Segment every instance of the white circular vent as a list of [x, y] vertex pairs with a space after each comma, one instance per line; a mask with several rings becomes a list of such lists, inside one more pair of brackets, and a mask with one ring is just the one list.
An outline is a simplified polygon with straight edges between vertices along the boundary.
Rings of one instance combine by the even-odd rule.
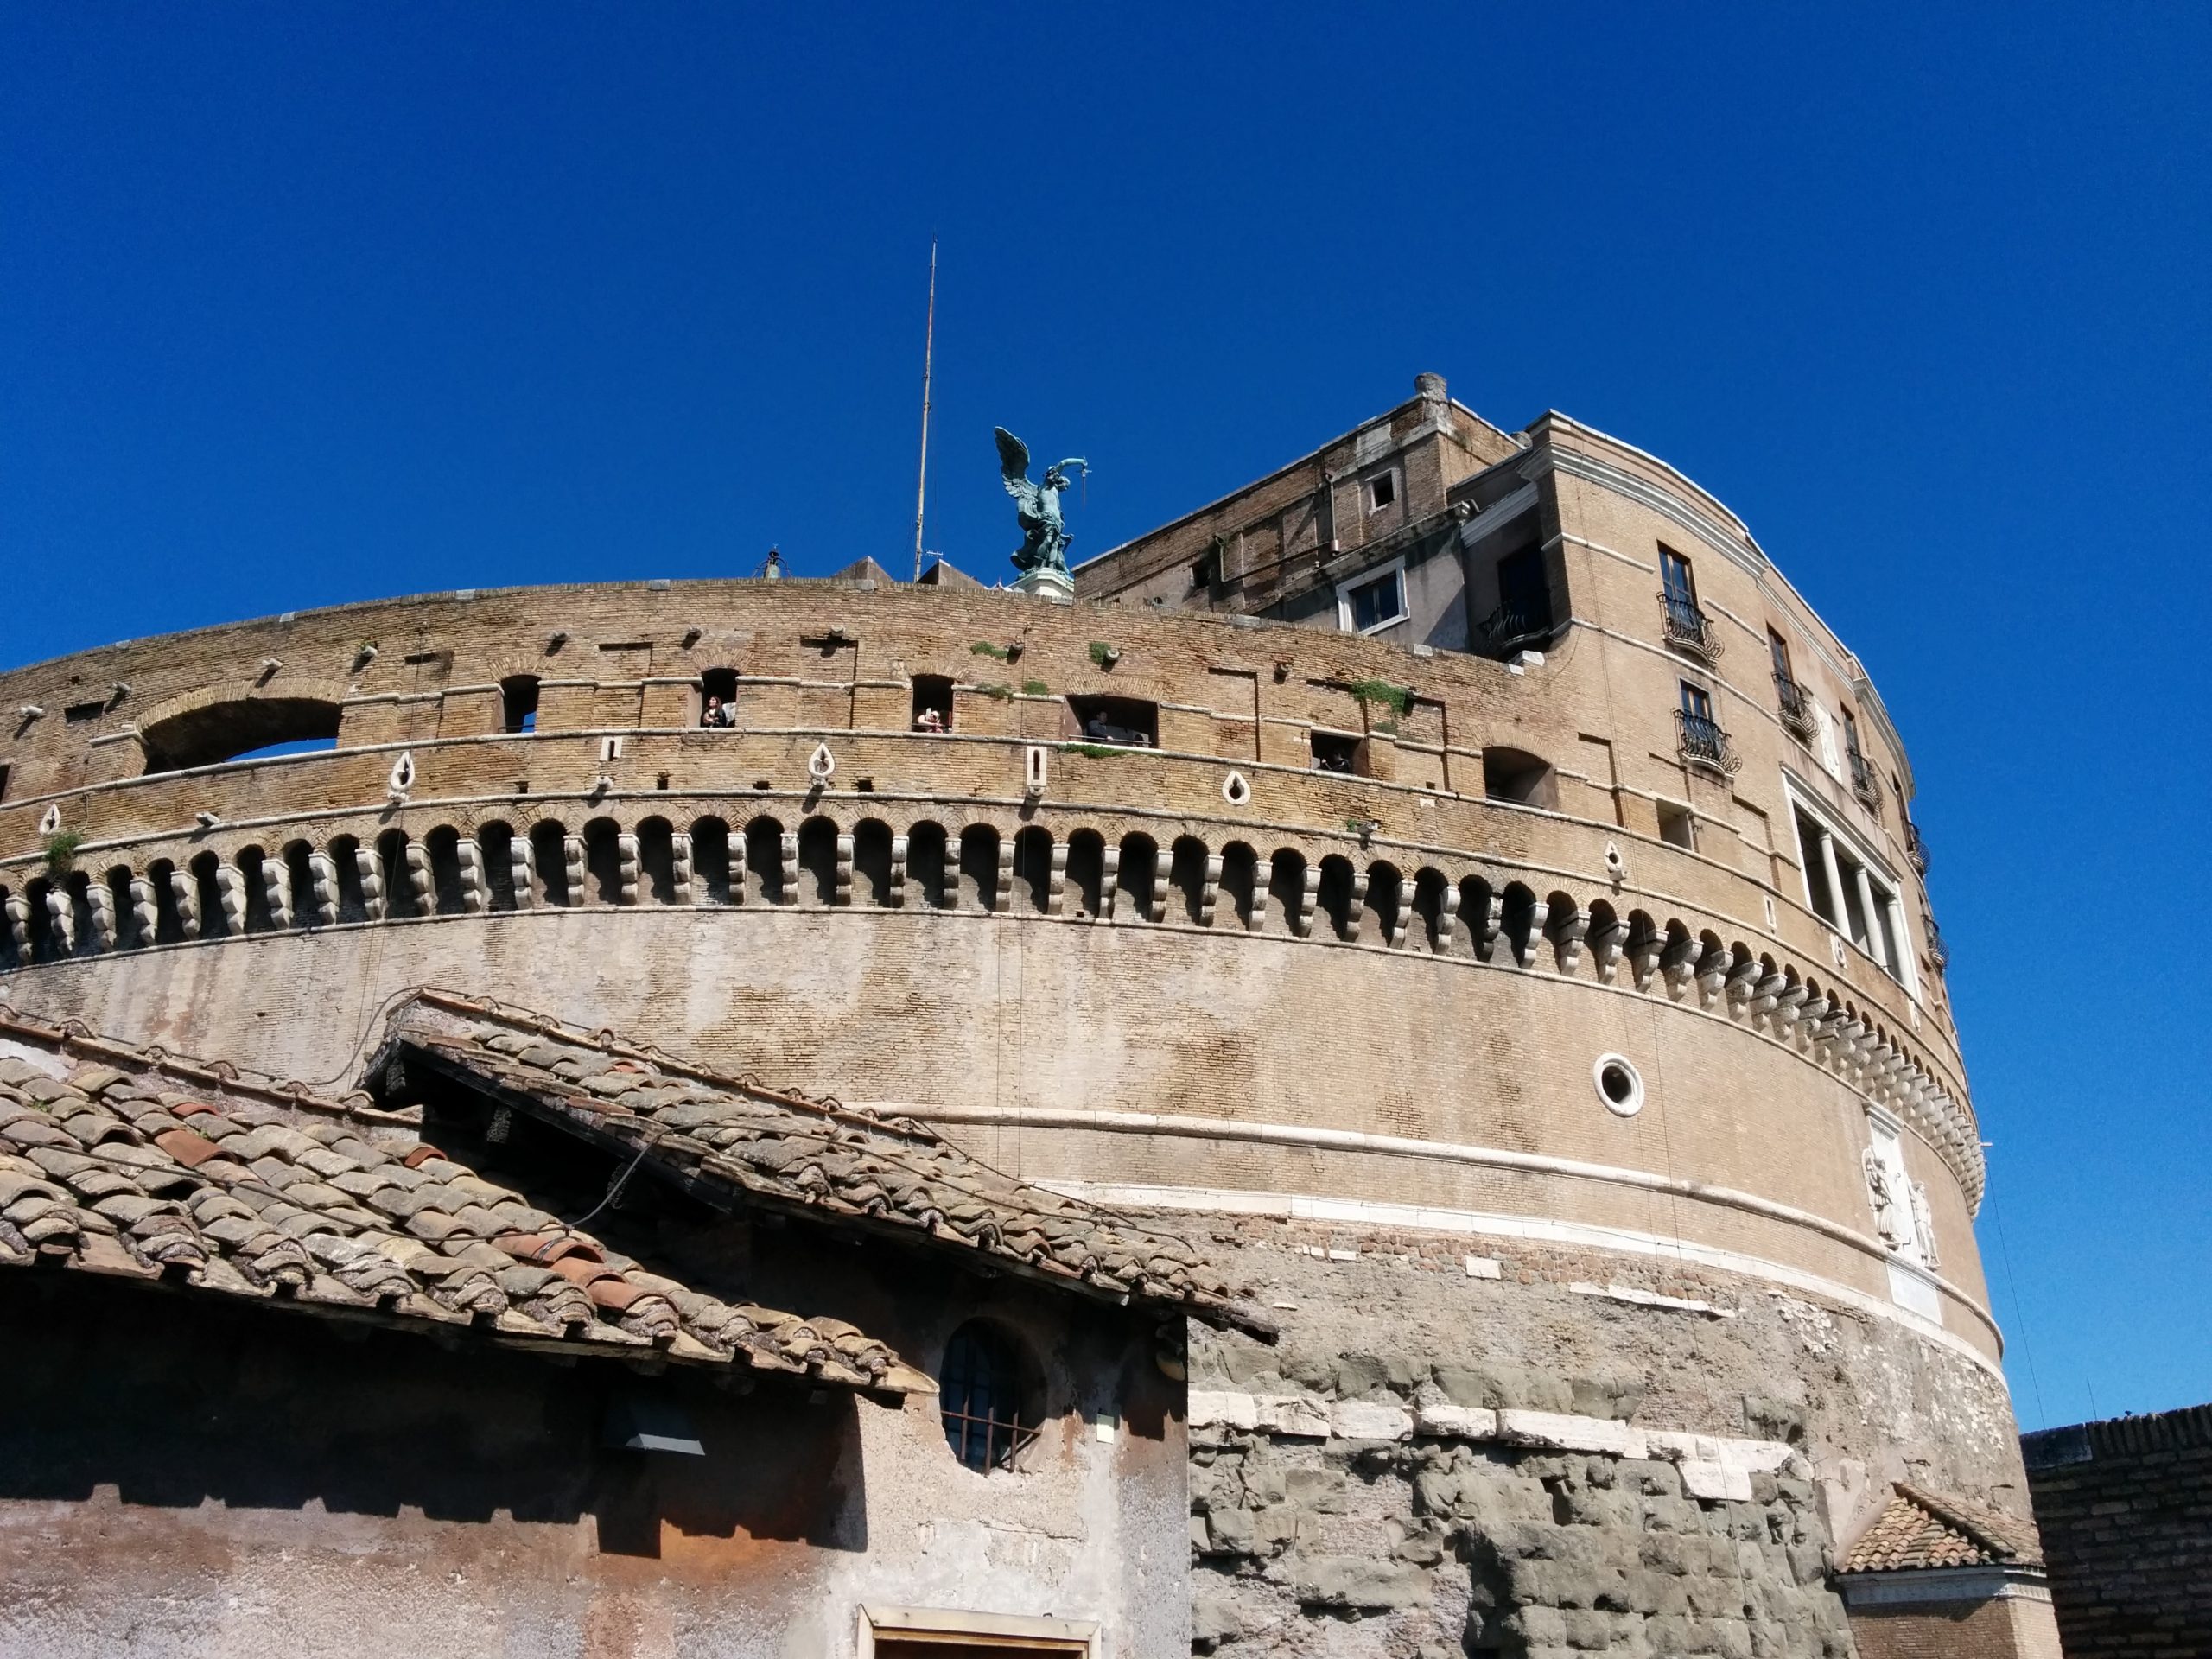
[[1621, 1117], [1631, 1117], [1640, 1110], [1644, 1102], [1644, 1084], [1635, 1065], [1624, 1057], [1617, 1054], [1600, 1055], [1593, 1065], [1592, 1078], [1600, 1099], [1608, 1109]]
[[1251, 799], [1251, 789], [1248, 781], [1239, 772], [1231, 771], [1224, 780], [1221, 791], [1224, 799], [1231, 805], [1242, 806]]

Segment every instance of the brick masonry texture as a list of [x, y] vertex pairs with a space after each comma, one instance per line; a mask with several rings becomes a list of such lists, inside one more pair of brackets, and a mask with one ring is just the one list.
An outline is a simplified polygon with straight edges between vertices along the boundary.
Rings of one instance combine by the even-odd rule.
[[2212, 1651], [2212, 1406], [2045, 1431], [2024, 1437], [2028, 1477], [2062, 1639], [2069, 1659], [2120, 1654], [2160, 1659], [2198, 1659]]

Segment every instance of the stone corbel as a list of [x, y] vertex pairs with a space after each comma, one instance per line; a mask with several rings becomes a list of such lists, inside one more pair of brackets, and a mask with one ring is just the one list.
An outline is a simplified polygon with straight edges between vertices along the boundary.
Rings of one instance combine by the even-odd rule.
[[1438, 912], [1435, 923], [1434, 949], [1440, 954], [1451, 952], [1456, 943], [1457, 917], [1461, 897], [1457, 885], [1447, 882], [1440, 889]]
[[1725, 982], [1725, 993], [1731, 1007], [1738, 1012], [1747, 1009], [1754, 998], [1756, 988], [1761, 982], [1764, 970], [1758, 962], [1753, 960], [1739, 963], [1731, 969]]
[[626, 906], [635, 906], [639, 900], [642, 867], [639, 837], [632, 833], [620, 833], [616, 838], [617, 862], [617, 885], [616, 903]]
[[511, 839], [509, 852], [511, 881], [517, 909], [534, 907], [537, 901], [534, 849], [527, 835], [517, 835]]
[[320, 925], [334, 925], [339, 918], [338, 896], [339, 893], [338, 873], [334, 861], [326, 852], [310, 852], [308, 859], [311, 901], [314, 906], [314, 921]]
[[435, 905], [432, 873], [427, 850], [418, 842], [410, 841], [404, 849], [404, 860], [415, 916], [428, 916], [435, 913]]
[[1119, 882], [1121, 853], [1118, 846], [1109, 845], [1103, 849], [1098, 920], [1109, 922], [1113, 919]]
[[1516, 944], [1516, 951], [1519, 966], [1525, 969], [1533, 968], [1539, 950], [1546, 938], [1546, 926], [1548, 917], [1548, 905], [1542, 901], [1536, 901], [1531, 907], [1525, 941]]
[[563, 836], [563, 847], [564, 871], [565, 904], [570, 907], [586, 904], [587, 881], [587, 865], [585, 843], [580, 836]]
[[219, 907], [223, 917], [226, 937], [236, 937], [243, 933], [245, 912], [245, 882], [241, 872], [232, 863], [219, 863], [215, 871]]
[[52, 937], [60, 943], [61, 956], [73, 955], [76, 948], [76, 932], [73, 906], [66, 887], [56, 886], [48, 888], [44, 897]]
[[1667, 944], [1661, 952], [1660, 965], [1672, 995], [1679, 996], [1688, 989], [1694, 976], [1700, 949], [1699, 942], [1693, 938], [1681, 938]]
[[986, 908], [993, 913], [1007, 913], [1011, 907], [1015, 843], [1013, 837], [1001, 837], [998, 844], [994, 889]]
[[0, 906], [0, 912], [3, 912], [8, 935], [16, 960], [20, 963], [28, 963], [31, 950], [29, 925], [29, 912], [28, 901], [11, 893]]
[[855, 855], [855, 837], [850, 834], [839, 834], [836, 839], [832, 903], [839, 907], [849, 906], [852, 901]]
[[1318, 867], [1308, 865], [1303, 872], [1295, 916], [1291, 918], [1292, 931], [1298, 938], [1310, 937], [1313, 919], [1317, 903], [1319, 874]]
[[1784, 976], [1777, 972], [1760, 977], [1751, 988], [1749, 1012], [1755, 1016], [1770, 1014], [1776, 1010], [1779, 999], [1788, 984]]
[[1502, 931], [1503, 895], [1493, 892], [1485, 900], [1481, 915], [1469, 918], [1476, 957], [1485, 962], [1493, 960], [1495, 949]]
[[144, 876], [132, 876], [130, 881], [132, 921], [135, 943], [142, 947], [151, 945], [156, 942], [158, 927], [157, 896], [152, 880]]
[[1786, 985], [1776, 995], [1774, 1003], [1774, 1016], [1785, 1037], [1794, 1034], [1808, 995], [1807, 988], [1801, 983]]
[[1570, 908], [1566, 916], [1553, 918], [1548, 931], [1553, 944], [1559, 972], [1571, 976], [1578, 973], [1589, 925], [1588, 915], [1578, 907]]
[[1605, 925], [1590, 931], [1586, 938], [1597, 977], [1601, 983], [1613, 983], [1624, 951], [1628, 931], [1626, 923], [1616, 917]]
[[786, 905], [794, 905], [798, 902], [798, 836], [796, 831], [787, 831], [781, 836], [779, 849], [781, 869], [781, 902]]
[[1224, 861], [1222, 855], [1208, 855], [1205, 862], [1198, 912], [1198, 925], [1210, 927], [1214, 924]]
[[87, 885], [86, 901], [92, 948], [103, 952], [114, 950], [116, 945], [116, 910], [112, 893], [104, 883], [94, 882]]
[[1068, 849], [1065, 842], [1055, 842], [1051, 849], [1048, 862], [1046, 910], [1047, 914], [1057, 917], [1062, 914], [1065, 884]]
[[261, 868], [261, 876], [264, 901], [273, 927], [278, 931], [289, 931], [293, 925], [293, 899], [289, 867], [284, 860], [276, 855], [264, 859]]
[[747, 876], [747, 870], [746, 837], [741, 830], [733, 833], [728, 839], [728, 880], [729, 903], [741, 906], [746, 902]]
[[456, 863], [463, 910], [467, 914], [482, 914], [488, 907], [490, 894], [480, 847], [473, 836], [461, 836], [456, 842]]
[[671, 835], [671, 842], [672, 901], [677, 905], [688, 906], [694, 904], [694, 874], [691, 836], [687, 833], [677, 832]]
[[1348, 902], [1349, 927], [1347, 942], [1358, 943], [1363, 931], [1366, 909], [1365, 903], [1369, 878], [1367, 872], [1356, 870], [1352, 875]]
[[899, 834], [891, 837], [890, 861], [886, 899], [889, 907], [904, 908], [906, 890], [909, 843], [908, 836]]
[[[188, 941], [198, 939], [200, 933], [200, 921], [196, 883], [188, 870], [172, 868], [168, 876], [172, 897], [176, 907], [181, 937]], [[365, 852], [360, 855], [365, 861], [370, 855]]]

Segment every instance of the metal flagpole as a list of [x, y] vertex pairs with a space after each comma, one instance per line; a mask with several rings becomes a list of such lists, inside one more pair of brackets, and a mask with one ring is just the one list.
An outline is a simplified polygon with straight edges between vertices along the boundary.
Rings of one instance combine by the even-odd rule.
[[928, 439], [931, 407], [931, 386], [933, 345], [935, 274], [937, 261], [937, 239], [933, 235], [931, 257], [923, 391], [919, 471], [918, 480], [913, 577], [918, 582], [922, 571]]

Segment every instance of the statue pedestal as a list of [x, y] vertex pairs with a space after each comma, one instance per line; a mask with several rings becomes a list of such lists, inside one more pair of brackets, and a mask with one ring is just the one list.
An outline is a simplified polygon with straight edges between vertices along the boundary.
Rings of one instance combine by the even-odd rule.
[[1024, 572], [1016, 577], [1012, 586], [1015, 591], [1059, 604], [1071, 604], [1075, 594], [1075, 588], [1071, 578], [1065, 569], [1040, 566]]

